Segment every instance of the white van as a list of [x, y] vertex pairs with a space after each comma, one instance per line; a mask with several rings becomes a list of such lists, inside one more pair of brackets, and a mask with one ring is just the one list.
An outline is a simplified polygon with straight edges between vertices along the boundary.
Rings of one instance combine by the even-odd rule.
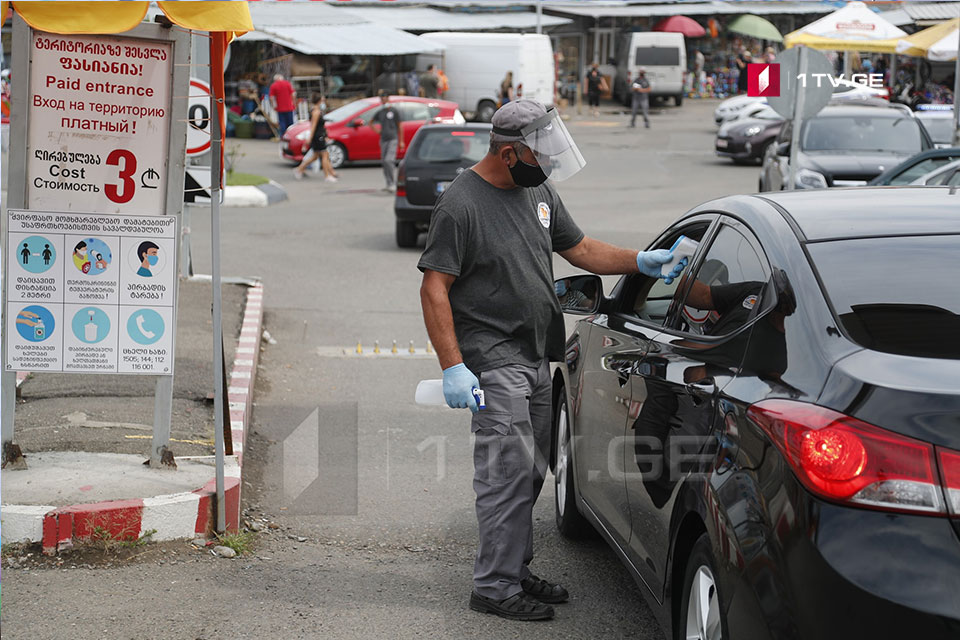
[[422, 72], [431, 63], [443, 69], [449, 83], [449, 89], [442, 97], [457, 102], [466, 117], [489, 123], [497, 107], [499, 87], [508, 71], [512, 71], [514, 92], [521, 83], [524, 97], [535, 99], [548, 106], [554, 105], [555, 69], [551, 40], [548, 35], [454, 32], [428, 32], [420, 36], [442, 44], [446, 47], [443, 54], [425, 54], [418, 56], [417, 69]]
[[614, 85], [614, 96], [628, 106], [631, 101], [630, 85], [636, 77], [637, 69], [643, 67], [652, 90], [650, 96], [655, 97], [672, 97], [678, 107], [683, 103], [684, 75], [687, 65], [687, 60], [684, 36], [678, 33], [656, 32], [627, 32], [622, 34], [617, 52], [617, 74]]

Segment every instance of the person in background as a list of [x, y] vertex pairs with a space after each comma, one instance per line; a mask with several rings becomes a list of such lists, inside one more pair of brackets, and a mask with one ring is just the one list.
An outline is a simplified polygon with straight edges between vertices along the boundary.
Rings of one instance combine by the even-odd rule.
[[336, 182], [338, 178], [332, 167], [326, 147], [326, 136], [322, 95], [320, 92], [315, 92], [311, 97], [312, 106], [311, 113], [311, 120], [310, 147], [308, 153], [304, 155], [301, 164], [293, 171], [296, 179], [302, 179], [308, 166], [319, 157], [324, 174], [326, 182]]
[[427, 68], [426, 72], [421, 75], [419, 85], [423, 93], [423, 97], [430, 98], [438, 98], [439, 78], [436, 73], [434, 64], [430, 64]]
[[631, 86], [632, 96], [632, 114], [630, 126], [632, 128], [636, 126], [636, 119], [638, 110], [641, 112], [644, 120], [645, 128], [650, 128], [649, 115], [649, 95], [652, 89], [645, 75], [645, 68], [641, 67], [637, 70], [637, 76], [634, 80]]
[[[398, 153], [404, 151], [400, 113], [397, 108], [389, 104], [389, 95], [384, 91], [380, 91], [381, 107], [369, 124], [378, 131], [380, 138], [380, 145], [382, 166], [386, 183], [384, 190], [394, 192], [396, 179], [395, 172]], [[427, 73], [432, 75], [432, 64]]]
[[704, 78], [705, 56], [699, 49], [695, 51], [694, 58], [694, 91], [699, 94], [701, 90], [701, 86], [703, 82]]
[[449, 92], [449, 81], [446, 75], [443, 70], [438, 68], [437, 70], [438, 84], [438, 94], [441, 99], [448, 90]]
[[293, 125], [296, 102], [296, 93], [290, 82], [286, 80], [282, 74], [276, 74], [268, 92], [271, 105], [277, 112], [279, 129], [279, 133], [281, 137], [289, 126]]
[[765, 51], [764, 56], [764, 63], [773, 63], [776, 58], [776, 50], [772, 46], [768, 46]]
[[501, 83], [499, 90], [500, 107], [501, 106], [510, 102], [514, 99], [513, 78], [512, 71], [508, 71]]
[[739, 71], [738, 80], [738, 93], [743, 94], [747, 92], [748, 88], [748, 74], [747, 72], [748, 66], [752, 61], [752, 55], [750, 51], [744, 48], [736, 59], [736, 65]]
[[594, 117], [599, 117], [600, 94], [607, 91], [607, 84], [599, 69], [598, 62], [593, 62], [590, 70], [586, 76], [586, 83], [589, 105], [592, 109], [592, 113]]

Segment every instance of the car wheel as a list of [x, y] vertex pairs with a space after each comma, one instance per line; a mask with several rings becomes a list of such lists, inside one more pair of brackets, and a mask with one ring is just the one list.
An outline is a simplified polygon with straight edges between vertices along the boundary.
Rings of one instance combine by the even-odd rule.
[[398, 220], [396, 223], [396, 242], [398, 247], [405, 248], [415, 247], [418, 237], [418, 231], [415, 224], [411, 222], [407, 222]]
[[717, 574], [708, 535], [704, 533], [693, 546], [686, 566], [679, 622], [676, 636], [678, 640], [722, 640], [730, 637], [726, 629], [725, 610], [718, 587], [716, 578]]
[[675, 106], [679, 107], [682, 105], [683, 99], [683, 94], [678, 94], [674, 96], [674, 98]]
[[570, 539], [582, 539], [595, 536], [595, 530], [579, 511], [576, 504], [576, 494], [572, 456], [572, 451], [565, 389], [561, 389], [554, 414], [555, 418], [555, 466], [554, 471], [556, 524], [561, 534]]
[[346, 150], [342, 144], [338, 142], [336, 142], [326, 148], [327, 149], [332, 169], [340, 169], [345, 163], [347, 159], [347, 154]]
[[491, 122], [493, 116], [497, 109], [496, 105], [493, 102], [485, 100], [480, 102], [478, 105], [477, 111], [475, 116], [477, 121], [484, 122]]

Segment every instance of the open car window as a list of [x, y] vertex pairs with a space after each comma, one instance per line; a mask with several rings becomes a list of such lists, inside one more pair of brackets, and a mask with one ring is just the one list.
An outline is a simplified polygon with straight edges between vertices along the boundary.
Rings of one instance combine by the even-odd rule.
[[[622, 292], [620, 310], [624, 314], [654, 325], [663, 326], [679, 285], [680, 279], [675, 279], [671, 284], [667, 284], [661, 279], [655, 279], [637, 274], [628, 277]], [[710, 226], [711, 220], [704, 220], [674, 230], [652, 249], [670, 248], [681, 234], [700, 243]]]
[[671, 325], [682, 332], [697, 335], [718, 337], [732, 334], [751, 321], [760, 309], [761, 295], [770, 273], [766, 260], [757, 251], [753, 242], [744, 233], [725, 223], [720, 228], [695, 271], [683, 277], [677, 291], [684, 303], [675, 305]]

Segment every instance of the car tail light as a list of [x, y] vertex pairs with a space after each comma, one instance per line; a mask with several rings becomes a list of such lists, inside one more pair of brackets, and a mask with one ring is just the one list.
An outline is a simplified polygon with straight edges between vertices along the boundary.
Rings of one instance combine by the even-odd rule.
[[953, 451], [937, 447], [939, 458], [941, 476], [948, 509], [951, 514], [955, 516], [960, 516], [960, 452]]
[[[747, 415], [761, 427], [780, 451], [802, 484], [809, 490], [820, 497], [850, 505], [886, 510], [933, 514], [946, 514], [933, 445], [894, 433], [826, 408], [796, 401], [775, 399], [762, 401], [749, 407]], [[960, 454], [950, 454], [954, 472], [952, 477], [957, 490], [953, 495], [960, 508]], [[941, 462], [946, 452], [940, 451]]]
[[406, 197], [406, 190], [405, 186], [406, 174], [405, 166], [402, 162], [398, 170], [396, 188], [396, 197]]

